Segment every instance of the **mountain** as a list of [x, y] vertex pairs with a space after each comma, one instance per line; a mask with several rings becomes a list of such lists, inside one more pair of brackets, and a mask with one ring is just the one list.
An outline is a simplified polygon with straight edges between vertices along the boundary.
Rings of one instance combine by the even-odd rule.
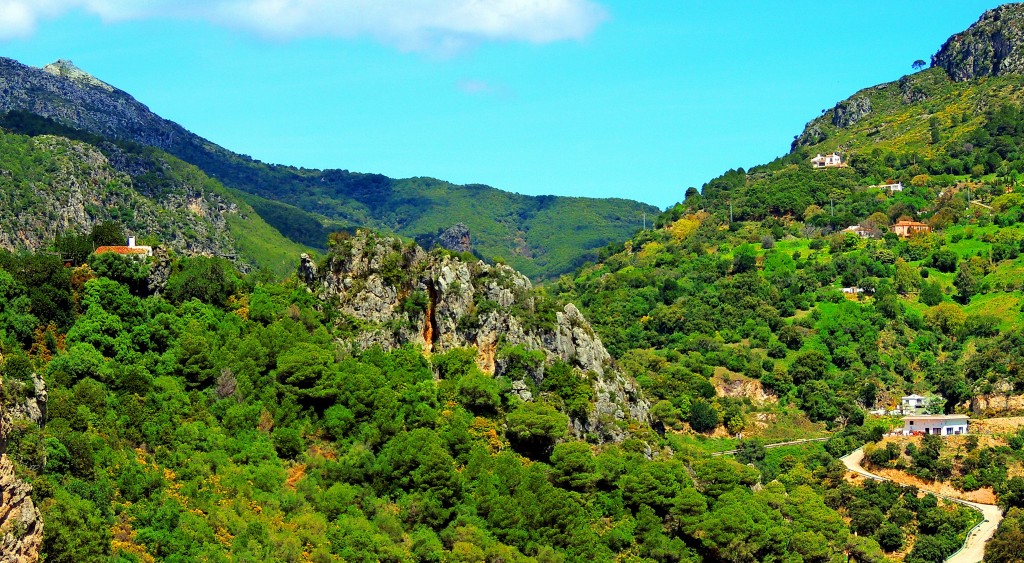
[[44, 251], [60, 236], [89, 233], [93, 227], [106, 221], [119, 223], [126, 233], [144, 241], [183, 254], [202, 254], [229, 257], [244, 267], [266, 268], [282, 276], [294, 271], [293, 259], [306, 248], [285, 238], [265, 222], [246, 202], [195, 167], [158, 149], [130, 143], [114, 143], [67, 128], [29, 113], [8, 112], [0, 122], [0, 247], [12, 250]]
[[429, 178], [394, 179], [378, 174], [355, 173], [344, 170], [318, 170], [266, 164], [232, 152], [194, 134], [179, 125], [158, 116], [128, 94], [103, 82], [62, 59], [39, 70], [8, 59], [0, 59], [0, 111], [27, 111], [107, 139], [134, 142], [158, 148], [196, 166], [226, 186], [244, 192], [246, 200], [266, 222], [297, 243], [323, 249], [327, 232], [341, 228], [367, 227], [394, 232], [415, 239], [428, 246], [438, 241], [440, 233], [459, 222], [470, 229], [474, 251], [487, 259], [499, 257], [533, 278], [550, 278], [566, 272], [595, 257], [598, 248], [631, 235], [639, 226], [641, 215], [658, 213], [655, 207], [628, 200], [519, 195], [480, 185], [461, 186]]
[[[864, 201], [876, 195], [868, 188], [897, 181], [909, 187], [915, 181], [921, 188], [987, 180], [994, 174], [1003, 177], [1024, 172], [1024, 154], [1020, 149], [1019, 113], [1024, 100], [1024, 66], [1019, 62], [1024, 56], [1024, 4], [1009, 4], [985, 13], [972, 27], [948, 39], [932, 59], [932, 67], [903, 77], [896, 81], [865, 88], [811, 120], [794, 139], [790, 153], [764, 165], [732, 170], [706, 183], [700, 193], [703, 207], [720, 214], [729, 212], [730, 201], [734, 218], [755, 219], [787, 216], [801, 218], [822, 208], [828, 211], [827, 217], [839, 217], [829, 227], [845, 227], [870, 214], [862, 211], [878, 204]], [[846, 167], [821, 170], [813, 169], [810, 161], [816, 154], [840, 153]], [[911, 204], [910, 214], [917, 213], [924, 202], [919, 200]]]
[[[624, 373], [638, 382], [651, 404], [651, 419], [671, 430], [714, 429], [786, 439], [780, 423], [797, 413], [837, 431], [825, 448], [834, 453], [850, 450], [860, 438], [840, 446], [849, 431], [865, 431], [898, 411], [901, 397], [914, 393], [935, 397], [931, 407], [938, 413], [967, 413], [980, 418], [1016, 415], [1024, 403], [1024, 198], [1021, 181], [1024, 170], [1024, 79], [1014, 61], [1024, 47], [1024, 5], [1013, 4], [988, 12], [974, 26], [950, 39], [934, 58], [935, 66], [893, 82], [864, 89], [808, 123], [788, 154], [764, 165], [727, 171], [657, 218], [654, 228], [604, 250], [598, 262], [547, 287], [550, 294], [577, 304]], [[1006, 477], [980, 478], [970, 463], [930, 464], [921, 457], [902, 458], [903, 445], [879, 444], [876, 464], [967, 491], [987, 487], [1002, 506], [1021, 507], [1024, 499]], [[811, 157], [837, 152], [843, 165], [815, 168]], [[1000, 467], [1019, 467], [1019, 454], [997, 461]], [[896, 227], [900, 221], [916, 230], [910, 233]]]

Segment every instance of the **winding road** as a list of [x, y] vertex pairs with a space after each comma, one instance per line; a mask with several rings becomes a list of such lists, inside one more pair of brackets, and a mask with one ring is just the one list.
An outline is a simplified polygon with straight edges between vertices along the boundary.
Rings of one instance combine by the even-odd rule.
[[[944, 499], [964, 505], [980, 511], [984, 517], [984, 521], [970, 531], [963, 548], [946, 560], [946, 563], [977, 563], [983, 560], [985, 543], [993, 536], [1002, 518], [1002, 511], [998, 506], [971, 502], [936, 494]], [[863, 448], [859, 448], [841, 459], [848, 470], [855, 473], [874, 480], [885, 481], [889, 479], [870, 473], [861, 466], [864, 456]]]

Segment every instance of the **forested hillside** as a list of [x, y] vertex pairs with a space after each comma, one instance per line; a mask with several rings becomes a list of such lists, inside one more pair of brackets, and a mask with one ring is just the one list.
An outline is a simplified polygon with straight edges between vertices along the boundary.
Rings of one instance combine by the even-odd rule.
[[[625, 424], [614, 442], [595, 434], [576, 435], [570, 419], [600, 398], [594, 375], [530, 345], [510, 347], [495, 368], [478, 364], [480, 349], [473, 345], [425, 355], [420, 346], [352, 347], [377, 329], [320, 300], [303, 280], [272, 283], [240, 275], [223, 260], [199, 257], [178, 260], [158, 296], [138, 280], [149, 275], [146, 264], [111, 254], [90, 257], [88, 266], [68, 270], [52, 256], [2, 254], [0, 262], [3, 406], [15, 419], [5, 444], [20, 477], [30, 483], [44, 522], [41, 550], [47, 561], [120, 561], [261, 559], [271, 561], [603, 561], [619, 557], [657, 561], [737, 560], [883, 561], [885, 550], [910, 549], [912, 538], [933, 537], [906, 560], [923, 561], [954, 550], [974, 521], [973, 513], [887, 486], [851, 487], [832, 452], [881, 433], [882, 427], [846, 431], [838, 442], [769, 450], [752, 440], [736, 458], [708, 457], [709, 446], [670, 429], [663, 437], [646, 424]], [[549, 296], [534, 294], [534, 313], [518, 312], [522, 321], [543, 327]], [[460, 327], [485, 326], [484, 301], [474, 301]], [[899, 525], [871, 531], [876, 511], [900, 512]], [[411, 292], [397, 309], [411, 314], [428, 307]], [[355, 244], [342, 237], [332, 255], [347, 261]], [[693, 396], [690, 412], [718, 403], [680, 390], [679, 396]], [[387, 269], [349, 278], [356, 290]], [[496, 278], [487, 275], [470, 283], [486, 294]], [[457, 271], [460, 258], [438, 254], [435, 258]], [[714, 396], [699, 371], [688, 377], [704, 383], [700, 394]], [[645, 381], [658, 398], [663, 388]]]
[[[172, 252], [230, 257], [245, 269], [264, 268], [282, 277], [294, 270], [294, 256], [303, 250], [270, 227], [248, 204], [194, 167], [160, 150], [130, 143], [111, 143], [27, 113], [11, 112], [0, 118], [0, 247], [12, 250], [51, 251], [66, 254], [68, 259], [80, 263], [94, 246], [84, 250], [61, 245], [105, 222], [119, 222], [122, 234], [134, 236], [141, 242], [159, 245]], [[122, 244], [126, 241], [106, 238], [101, 244]]]

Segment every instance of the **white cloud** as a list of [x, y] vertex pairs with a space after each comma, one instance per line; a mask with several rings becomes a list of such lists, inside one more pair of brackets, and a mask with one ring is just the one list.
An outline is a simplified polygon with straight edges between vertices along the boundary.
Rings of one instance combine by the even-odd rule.
[[458, 82], [458, 89], [464, 93], [473, 96], [495, 96], [503, 98], [514, 97], [514, 92], [504, 85], [492, 83], [484, 80], [470, 79], [465, 79]]
[[57, 17], [75, 9], [96, 15], [108, 22], [150, 18], [174, 18], [199, 19], [277, 39], [288, 39], [314, 36], [352, 38], [367, 36], [403, 50], [428, 50], [451, 51], [483, 41], [522, 41], [537, 43], [583, 39], [608, 17], [606, 10], [594, 0], [0, 0], [0, 39], [32, 34], [38, 21]]

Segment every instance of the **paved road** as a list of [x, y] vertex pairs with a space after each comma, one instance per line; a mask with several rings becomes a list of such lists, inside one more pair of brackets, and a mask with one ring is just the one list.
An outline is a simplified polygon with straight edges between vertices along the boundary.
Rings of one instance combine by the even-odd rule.
[[[937, 495], [951, 501], [956, 502], [980, 511], [984, 517], [984, 521], [970, 532], [963, 548], [947, 560], [946, 563], [977, 563], [983, 560], [985, 543], [993, 536], [1002, 518], [1002, 511], [998, 506], [971, 502], [953, 498], [942, 495]], [[861, 466], [864, 456], [863, 448], [859, 448], [841, 459], [848, 470], [871, 479], [882, 481], [889, 479], [868, 472]]]

